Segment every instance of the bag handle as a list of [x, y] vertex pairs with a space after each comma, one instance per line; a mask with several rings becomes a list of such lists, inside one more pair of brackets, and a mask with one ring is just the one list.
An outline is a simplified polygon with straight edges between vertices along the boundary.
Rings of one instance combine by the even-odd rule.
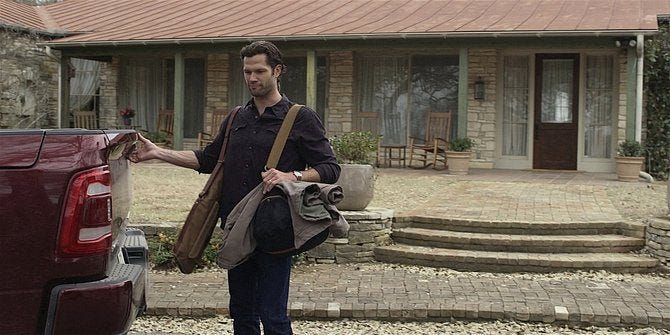
[[276, 168], [278, 162], [293, 124], [300, 109], [304, 105], [294, 104], [289, 110], [281, 126], [277, 136], [273, 144], [265, 169]]
[[233, 121], [237, 113], [241, 108], [241, 106], [238, 106], [231, 112], [230, 117], [225, 130], [224, 138], [222, 146], [217, 163], [223, 163], [229, 137], [230, 129], [231, 131]]
[[[212, 172], [212, 175], [218, 174], [223, 169], [223, 165], [225, 158], [225, 154], [228, 142], [230, 130], [231, 130], [233, 121], [237, 113], [241, 108], [241, 106], [237, 106], [231, 113], [225, 130], [223, 143], [219, 155], [217, 162]], [[211, 187], [213, 182], [215, 178], [208, 178], [208, 179], [199, 196], [200, 197], [204, 196], [207, 192], [207, 190]]]

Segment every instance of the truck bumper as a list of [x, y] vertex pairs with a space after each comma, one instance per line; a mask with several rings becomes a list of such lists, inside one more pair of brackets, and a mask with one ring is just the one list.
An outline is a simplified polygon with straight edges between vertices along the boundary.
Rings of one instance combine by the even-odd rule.
[[123, 253], [128, 263], [128, 254], [139, 255], [144, 250], [142, 259], [137, 256], [130, 260], [130, 264], [119, 263], [115, 265], [108, 277], [99, 281], [71, 284], [58, 285], [52, 289], [50, 299], [45, 330], [45, 334], [55, 335], [64, 334], [122, 334], [126, 333], [135, 319], [146, 307], [145, 293], [148, 285], [146, 241], [143, 233], [131, 230], [125, 233], [133, 238], [127, 239], [123, 249]]

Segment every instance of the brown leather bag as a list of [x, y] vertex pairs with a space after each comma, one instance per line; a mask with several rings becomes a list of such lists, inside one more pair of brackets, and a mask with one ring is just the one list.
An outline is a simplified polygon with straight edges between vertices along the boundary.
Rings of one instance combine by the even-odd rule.
[[187, 274], [192, 273], [197, 263], [201, 258], [205, 249], [210, 241], [213, 231], [219, 218], [219, 202], [221, 195], [223, 184], [223, 172], [225, 153], [229, 137], [230, 130], [235, 116], [241, 107], [239, 106], [232, 111], [228, 121], [222, 146], [218, 161], [202, 191], [193, 205], [179, 234], [173, 250], [178, 266], [181, 272]]

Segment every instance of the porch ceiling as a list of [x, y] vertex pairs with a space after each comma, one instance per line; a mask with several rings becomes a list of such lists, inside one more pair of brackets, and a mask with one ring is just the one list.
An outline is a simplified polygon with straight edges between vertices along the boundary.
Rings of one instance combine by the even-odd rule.
[[[623, 35], [650, 34], [657, 32], [657, 15], [670, 14], [670, 0], [266, 0], [262, 2], [247, 0], [218, 1], [214, 0], [118, 0], [102, 2], [98, 0], [66, 0], [54, 4], [32, 8], [33, 14], [21, 7], [24, 17], [16, 18], [16, 22], [39, 26], [37, 18], [46, 29], [67, 31], [76, 35], [51, 41], [50, 46], [59, 47], [94, 45], [127, 45], [245, 41], [253, 39], [298, 40], [446, 37], [545, 36]], [[0, 25], [7, 20], [6, 15], [13, 19], [13, 10], [8, 14], [0, 9]], [[0, 0], [0, 8], [7, 7], [7, 0]]]

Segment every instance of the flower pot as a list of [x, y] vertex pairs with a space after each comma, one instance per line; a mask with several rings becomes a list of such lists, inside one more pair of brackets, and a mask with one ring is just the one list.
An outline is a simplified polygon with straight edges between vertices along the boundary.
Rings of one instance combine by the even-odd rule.
[[374, 194], [375, 171], [373, 166], [368, 164], [340, 164], [341, 168], [341, 174], [336, 184], [340, 185], [343, 191], [344, 197], [342, 201], [335, 206], [340, 210], [357, 211], [364, 210], [371, 201]]
[[125, 126], [130, 126], [132, 122], [132, 119], [128, 117], [122, 117], [122, 121]]
[[619, 181], [629, 182], [633, 182], [638, 181], [639, 175], [644, 161], [644, 157], [616, 157], [616, 167], [617, 177]]
[[469, 170], [469, 162], [471, 158], [471, 152], [465, 152], [447, 151], [446, 154], [449, 174], [458, 175], [467, 175]]

